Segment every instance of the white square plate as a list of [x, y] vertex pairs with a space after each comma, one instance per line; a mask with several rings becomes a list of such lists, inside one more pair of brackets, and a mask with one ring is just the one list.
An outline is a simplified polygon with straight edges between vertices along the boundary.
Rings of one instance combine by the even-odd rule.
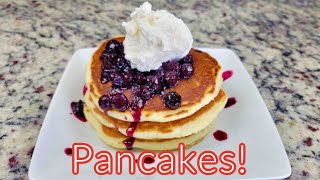
[[[207, 52], [217, 59], [222, 65], [224, 70], [232, 70], [234, 73], [232, 77], [223, 83], [223, 87], [229, 97], [234, 97], [238, 100], [234, 106], [224, 109], [218, 117], [215, 129], [205, 137], [203, 141], [186, 151], [196, 150], [198, 154], [205, 150], [212, 150], [218, 155], [225, 150], [231, 150], [238, 153], [238, 143], [245, 142], [247, 150], [247, 157], [245, 166], [247, 173], [242, 176], [236, 172], [230, 176], [224, 176], [218, 173], [211, 176], [205, 176], [199, 173], [195, 176], [188, 173], [184, 175], [183, 179], [193, 179], [201, 177], [207, 179], [275, 179], [284, 178], [290, 175], [291, 169], [285, 150], [273, 121], [254, 83], [239, 59], [231, 50], [225, 49], [214, 49], [203, 48], [200, 49]], [[130, 177], [126, 166], [123, 167], [123, 175], [119, 176], [115, 174], [108, 176], [99, 176], [94, 174], [93, 167], [96, 160], [94, 159], [88, 164], [84, 165], [80, 165], [80, 173], [75, 177], [71, 171], [71, 157], [64, 154], [64, 148], [71, 147], [74, 142], [84, 142], [90, 144], [93, 148], [95, 152], [102, 150], [107, 150], [114, 156], [116, 151], [102, 143], [88, 123], [82, 123], [70, 114], [70, 103], [83, 98], [82, 93], [82, 89], [85, 82], [85, 67], [95, 49], [91, 48], [89, 49], [81, 49], [74, 54], [65, 71], [56, 90], [47, 113], [36, 145], [30, 166], [29, 175], [30, 179], [36, 180], [63, 179], [129, 179], [171, 179], [178, 179], [181, 175], [177, 174], [169, 176], [160, 176], [157, 173], [151, 176], [144, 176], [140, 173]], [[216, 141], [211, 134], [217, 129], [222, 130], [228, 133], [228, 139], [225, 141]], [[240, 166], [237, 159], [234, 159], [237, 165], [237, 171]]]

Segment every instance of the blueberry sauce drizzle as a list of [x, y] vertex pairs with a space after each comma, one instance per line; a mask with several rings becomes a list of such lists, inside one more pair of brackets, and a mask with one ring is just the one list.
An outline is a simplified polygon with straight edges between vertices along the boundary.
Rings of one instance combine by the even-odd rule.
[[131, 112], [133, 119], [134, 117], [134, 122], [139, 122], [141, 117], [141, 108], [140, 110], [136, 110]]
[[133, 137], [134, 133], [139, 122], [131, 122], [129, 127], [128, 127], [126, 131], [126, 135], [130, 137]]
[[219, 141], [223, 141], [227, 139], [228, 139], [228, 134], [226, 132], [219, 130], [218, 130], [214, 132], [213, 135], [215, 139]]
[[133, 137], [135, 131], [137, 126], [140, 121], [141, 115], [141, 110], [136, 110], [131, 112], [133, 119], [134, 117], [134, 122], [131, 122], [130, 126], [128, 127], [126, 131], [126, 135], [130, 137]]
[[[135, 139], [133, 136], [139, 122], [140, 122], [141, 114], [141, 109], [137, 110], [131, 112], [133, 119], [134, 117], [134, 122], [131, 122], [129, 127], [128, 127], [126, 131], [126, 135], [130, 137], [131, 138], [129, 138], [122, 142], [126, 145], [126, 146], [128, 150], [131, 150]], [[127, 145], [129, 140], [130, 143], [128, 144], [132, 143], [131, 146], [128, 147]]]
[[72, 148], [65, 148], [64, 151], [65, 154], [69, 156], [73, 155], [72, 154]]
[[132, 150], [135, 139], [134, 137], [130, 137], [126, 139], [123, 141], [123, 143], [126, 147], [128, 150]]
[[233, 73], [233, 71], [232, 70], [228, 70], [224, 72], [223, 72], [222, 76], [223, 80], [224, 81], [232, 77]]
[[225, 106], [225, 108], [228, 108], [236, 104], [237, 102], [236, 98], [234, 97], [230, 97], [230, 99], [229, 97]]
[[70, 107], [71, 105], [72, 114], [79, 120], [83, 122], [86, 122], [87, 121], [83, 112], [83, 105], [84, 105], [83, 101], [79, 100], [78, 102], [71, 102]]
[[85, 95], [88, 89], [86, 84], [85, 86], [84, 84], [83, 91], [83, 95]]

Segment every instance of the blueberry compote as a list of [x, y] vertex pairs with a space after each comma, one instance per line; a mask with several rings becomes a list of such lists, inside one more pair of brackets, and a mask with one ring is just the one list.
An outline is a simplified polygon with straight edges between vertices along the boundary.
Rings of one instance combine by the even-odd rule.
[[83, 111], [84, 104], [82, 100], [77, 101], [79, 102], [71, 102], [71, 107], [73, 115], [78, 119], [83, 122], [86, 122], [86, 119], [84, 114]]
[[[124, 141], [125, 145], [135, 141], [132, 138], [135, 130], [140, 120], [141, 111], [149, 99], [156, 95], [160, 95], [163, 99], [165, 107], [169, 109], [178, 109], [181, 105], [181, 97], [177, 92], [171, 91], [165, 94], [165, 89], [169, 89], [177, 85], [179, 81], [191, 78], [194, 72], [193, 59], [190, 53], [178, 61], [173, 60], [163, 63], [159, 69], [146, 72], [141, 72], [135, 69], [132, 69], [129, 61], [125, 59], [123, 44], [115, 40], [110, 40], [106, 45], [104, 50], [100, 57], [102, 62], [101, 81], [102, 84], [111, 83], [112, 89], [109, 94], [103, 95], [99, 100], [99, 107], [106, 112], [112, 108], [122, 112], [129, 109], [134, 119], [130, 126], [127, 130], [127, 134], [130, 138]], [[133, 95], [128, 99], [123, 92], [130, 89]]]

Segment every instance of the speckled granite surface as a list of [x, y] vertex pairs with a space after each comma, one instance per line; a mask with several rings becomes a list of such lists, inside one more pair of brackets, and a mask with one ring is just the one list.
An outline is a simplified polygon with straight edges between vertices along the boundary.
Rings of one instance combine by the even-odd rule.
[[[226, 47], [235, 51], [240, 57], [259, 89], [274, 119], [290, 159], [293, 171], [290, 179], [316, 179], [320, 177], [320, 46], [320, 2], [315, 0], [305, 1], [301, 0], [275, 1], [259, 1], [251, 2], [243, 0], [232, 0], [224, 2], [194, 1], [180, 1], [168, 0], [164, 1], [151, 2], [156, 9], [164, 8], [174, 13], [188, 24], [193, 34], [195, 42], [193, 46], [210, 47]], [[47, 1], [22, 1], [12, 2], [5, 0], [0, 0], [0, 147], [0, 179], [26, 179], [31, 156], [42, 123], [52, 96], [69, 58], [77, 49], [97, 46], [102, 39], [123, 33], [120, 23], [128, 18], [131, 11], [142, 2], [136, 2], [110, 1], [102, 3], [97, 1]]]

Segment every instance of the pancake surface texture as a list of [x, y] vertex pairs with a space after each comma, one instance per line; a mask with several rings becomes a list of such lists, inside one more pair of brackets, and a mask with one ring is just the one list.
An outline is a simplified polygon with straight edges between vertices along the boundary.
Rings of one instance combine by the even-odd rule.
[[[169, 91], [175, 91], [180, 95], [182, 100], [181, 107], [175, 110], [167, 109], [164, 104], [160, 96], [156, 95], [148, 101], [141, 112], [140, 122], [148, 121], [155, 122], [169, 122], [187, 117], [193, 114], [211, 102], [218, 94], [221, 88], [222, 82], [222, 69], [220, 65], [216, 60], [206, 53], [191, 48], [190, 53], [193, 58], [194, 74], [192, 78], [185, 80], [180, 80], [177, 85], [169, 89], [165, 90], [165, 94]], [[102, 62], [99, 58], [104, 50], [105, 46], [109, 40], [106, 40], [101, 44], [93, 55], [91, 60], [88, 64], [87, 69], [86, 80], [92, 101], [98, 109], [99, 108], [98, 101], [102, 95], [110, 93], [112, 83], [110, 82], [103, 84], [100, 82], [101, 76], [101, 70]], [[132, 122], [134, 121], [130, 111], [121, 112], [114, 109], [112, 109], [107, 112], [110, 117], [120, 120]], [[125, 90], [124, 93], [130, 102], [131, 101], [132, 95], [131, 90]], [[124, 41], [124, 37], [112, 38], [120, 42]]]

